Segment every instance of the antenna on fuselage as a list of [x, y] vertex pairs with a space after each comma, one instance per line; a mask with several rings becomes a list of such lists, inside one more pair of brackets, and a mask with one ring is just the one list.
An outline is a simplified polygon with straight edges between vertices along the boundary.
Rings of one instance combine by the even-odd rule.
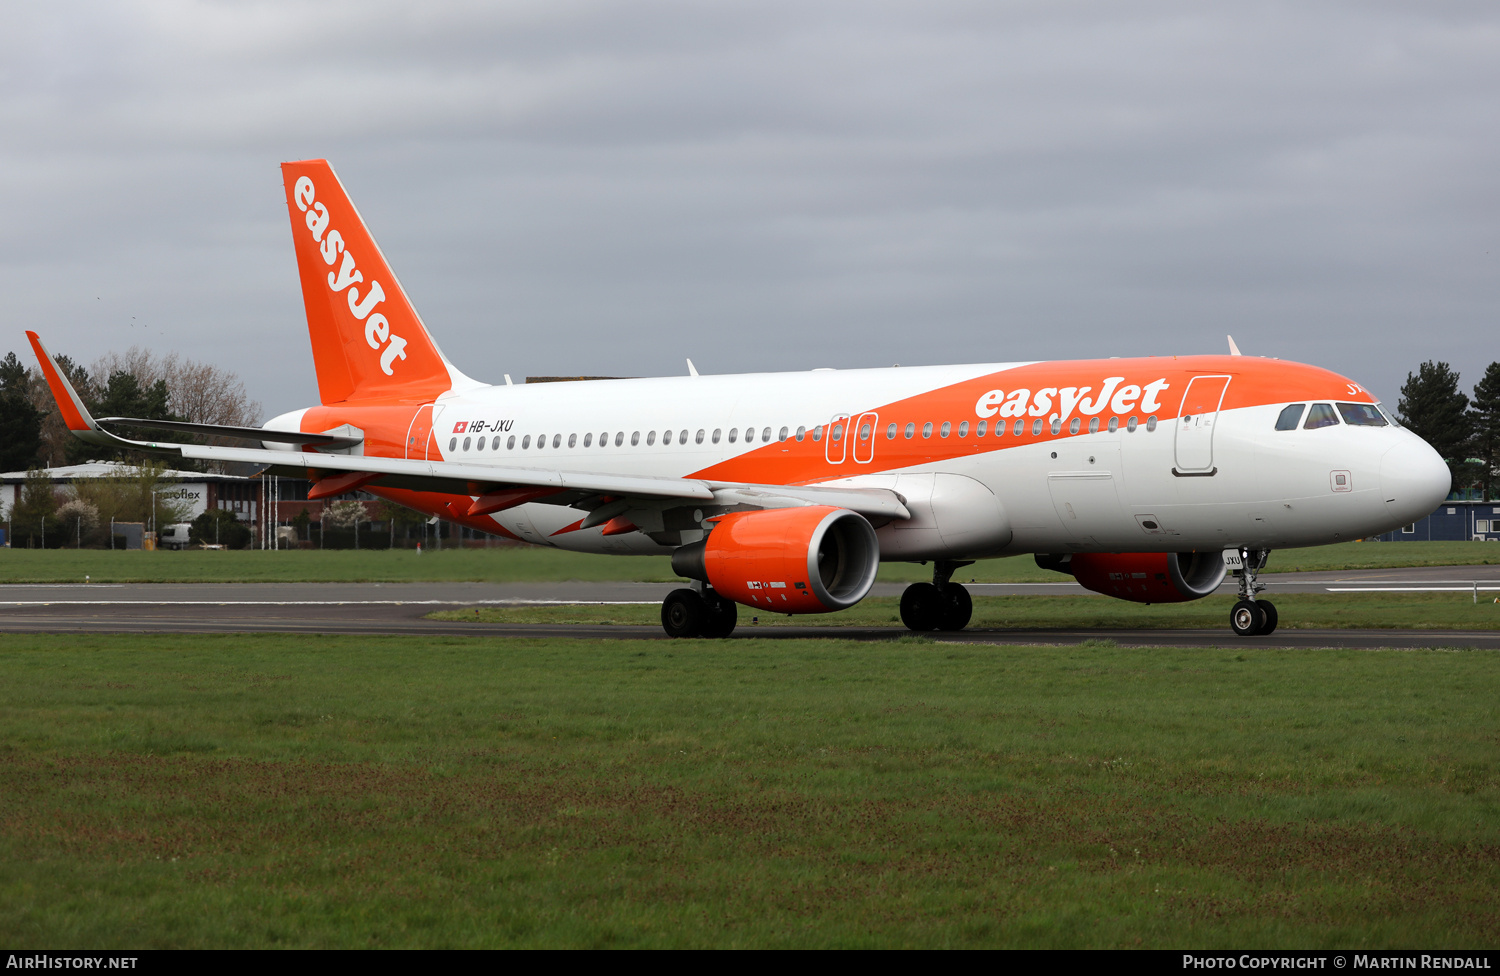
[[687, 358], [686, 361], [690, 377], [697, 377], [700, 375], [690, 358]]
[[1226, 336], [1228, 342], [1230, 356], [1241, 356], [1242, 354], [1236, 344], [1231, 335]]

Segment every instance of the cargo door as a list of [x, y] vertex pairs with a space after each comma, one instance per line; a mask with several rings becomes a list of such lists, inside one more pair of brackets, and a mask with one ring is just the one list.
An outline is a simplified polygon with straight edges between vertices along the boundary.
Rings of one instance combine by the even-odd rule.
[[1215, 473], [1213, 454], [1213, 435], [1218, 413], [1230, 380], [1230, 376], [1198, 376], [1191, 380], [1184, 394], [1176, 423], [1174, 474], [1207, 476]]
[[1127, 528], [1136, 529], [1133, 520], [1128, 526], [1119, 499], [1116, 481], [1112, 470], [1092, 468], [1088, 470], [1052, 472], [1048, 474], [1048, 488], [1056, 512], [1069, 540], [1082, 545], [1106, 544], [1127, 534]]

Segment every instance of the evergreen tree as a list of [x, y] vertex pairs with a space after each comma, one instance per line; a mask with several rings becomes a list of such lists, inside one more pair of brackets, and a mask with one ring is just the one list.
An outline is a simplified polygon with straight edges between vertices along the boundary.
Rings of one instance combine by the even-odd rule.
[[1459, 376], [1447, 363], [1428, 361], [1422, 364], [1416, 374], [1409, 373], [1397, 407], [1403, 424], [1430, 444], [1447, 462], [1456, 484], [1461, 485], [1465, 482], [1464, 471], [1471, 435], [1470, 419], [1467, 413], [1469, 398], [1458, 389]]
[[[168, 410], [169, 391], [164, 379], [144, 387], [133, 374], [119, 369], [110, 374], [107, 383], [87, 405], [95, 417], [127, 417], [140, 419], [180, 420]], [[89, 459], [127, 461], [140, 464], [146, 456], [134, 451], [92, 445], [75, 439], [66, 448], [69, 463], [77, 463]], [[164, 431], [128, 431], [125, 436], [144, 436], [154, 441], [186, 441], [188, 436]]]
[[11, 351], [0, 363], [0, 471], [18, 471], [27, 469], [34, 463], [40, 446], [43, 415], [31, 403], [28, 371]]
[[1495, 500], [1494, 484], [1496, 467], [1500, 465], [1500, 362], [1491, 362], [1479, 384], [1474, 387], [1472, 405], [1469, 415], [1473, 435], [1472, 450], [1481, 463], [1479, 475], [1485, 500]]

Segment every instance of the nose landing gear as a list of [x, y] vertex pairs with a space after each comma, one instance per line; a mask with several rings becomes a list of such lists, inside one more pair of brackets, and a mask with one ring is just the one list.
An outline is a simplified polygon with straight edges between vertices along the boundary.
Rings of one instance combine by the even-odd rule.
[[1253, 550], [1240, 548], [1242, 568], [1234, 572], [1239, 579], [1239, 598], [1230, 611], [1230, 627], [1237, 636], [1266, 636], [1274, 632], [1278, 623], [1278, 614], [1274, 604], [1267, 600], [1257, 599], [1257, 594], [1267, 587], [1256, 579], [1260, 570], [1264, 568], [1269, 555], [1269, 550]]
[[951, 582], [952, 573], [963, 566], [970, 565], [973, 561], [939, 561], [934, 564], [934, 582], [912, 584], [902, 594], [900, 609], [902, 622], [912, 631], [955, 631], [965, 629], [972, 616], [972, 599], [964, 586]]

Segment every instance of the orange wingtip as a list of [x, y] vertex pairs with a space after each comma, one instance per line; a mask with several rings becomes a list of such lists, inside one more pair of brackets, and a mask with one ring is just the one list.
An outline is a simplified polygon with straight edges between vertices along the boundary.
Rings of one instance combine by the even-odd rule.
[[63, 418], [69, 429], [75, 432], [90, 431], [96, 429], [72, 385], [57, 367], [55, 362], [42, 345], [39, 335], [27, 329], [26, 335], [37, 357], [47, 383], [57, 403]]

